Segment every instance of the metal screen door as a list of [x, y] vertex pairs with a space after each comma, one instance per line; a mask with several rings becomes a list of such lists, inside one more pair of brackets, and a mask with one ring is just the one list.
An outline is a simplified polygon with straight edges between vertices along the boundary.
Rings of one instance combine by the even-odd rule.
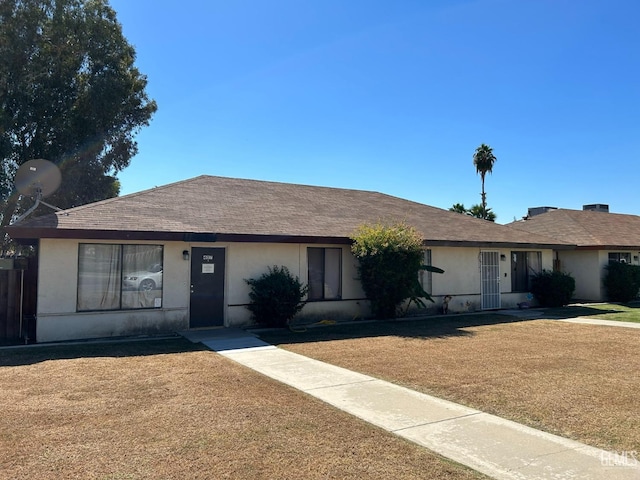
[[482, 309], [495, 309], [500, 308], [500, 279], [499, 256], [499, 252], [495, 251], [483, 251], [480, 253], [481, 283], [481, 289]]

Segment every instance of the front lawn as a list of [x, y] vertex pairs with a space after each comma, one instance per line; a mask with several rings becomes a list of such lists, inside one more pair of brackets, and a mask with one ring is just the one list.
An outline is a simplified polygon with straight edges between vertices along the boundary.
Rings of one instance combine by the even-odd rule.
[[199, 346], [182, 339], [173, 340], [9, 349], [0, 349], [0, 477], [10, 479], [90, 479], [113, 480], [164, 479], [360, 479], [377, 478], [464, 480], [487, 478], [361, 421], [313, 398], [252, 371]]
[[405, 321], [391, 321], [313, 328], [301, 333], [284, 331], [261, 334], [264, 339], [289, 350], [491, 413], [601, 448], [620, 451], [640, 451], [640, 354], [640, 330], [566, 323], [555, 320], [524, 321], [502, 315], [452, 315], [448, 317]]

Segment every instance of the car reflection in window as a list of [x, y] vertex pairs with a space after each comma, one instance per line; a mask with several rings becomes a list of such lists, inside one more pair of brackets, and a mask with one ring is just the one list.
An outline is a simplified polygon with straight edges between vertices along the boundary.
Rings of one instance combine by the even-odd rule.
[[162, 288], [162, 283], [163, 269], [162, 264], [154, 264], [149, 267], [148, 270], [142, 271], [138, 271], [127, 274], [123, 277], [123, 284], [124, 288], [132, 290], [149, 291]]

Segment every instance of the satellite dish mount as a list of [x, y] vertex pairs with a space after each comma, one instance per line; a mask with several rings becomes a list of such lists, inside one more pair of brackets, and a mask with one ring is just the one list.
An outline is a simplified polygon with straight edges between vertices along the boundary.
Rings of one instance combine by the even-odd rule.
[[61, 181], [61, 175], [60, 171], [56, 165], [48, 160], [40, 159], [30, 160], [21, 165], [16, 173], [15, 180], [15, 184], [16, 188], [21, 195], [33, 198], [35, 201], [34, 205], [25, 212], [12, 223], [18, 223], [29, 215], [41, 204], [59, 212], [61, 209], [42, 200], [51, 195], [59, 188]]

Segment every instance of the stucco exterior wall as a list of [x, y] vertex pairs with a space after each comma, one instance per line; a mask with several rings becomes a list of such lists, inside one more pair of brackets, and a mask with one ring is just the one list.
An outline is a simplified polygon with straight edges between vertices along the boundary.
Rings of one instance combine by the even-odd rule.
[[[172, 273], [164, 275], [162, 305], [160, 309], [152, 309], [88, 312], [76, 312], [78, 264], [78, 247], [80, 243], [134, 243], [132, 242], [112, 242], [89, 240], [42, 239], [40, 243], [39, 256], [37, 323], [36, 337], [38, 342], [46, 342], [77, 339], [169, 332], [188, 328], [189, 276], [189, 263], [181, 259], [185, 244], [181, 242], [164, 243], [164, 271]], [[160, 244], [157, 242], [134, 242], [138, 244]]]
[[[336, 245], [277, 244], [263, 243], [212, 243], [208, 244], [177, 242], [118, 242], [48, 239], [43, 239], [40, 244], [40, 255], [37, 315], [37, 341], [42, 342], [168, 332], [189, 329], [190, 275], [190, 262], [183, 259], [182, 252], [198, 246], [221, 247], [225, 249], [225, 327], [251, 324], [250, 313], [247, 309], [249, 288], [244, 279], [255, 278], [266, 272], [269, 266], [284, 265], [303, 282], [307, 283], [307, 246], [336, 248]], [[164, 246], [162, 307], [157, 309], [80, 312], [76, 311], [77, 296], [78, 250], [80, 243], [145, 244], [160, 244]], [[300, 314], [305, 320], [359, 318], [369, 315], [368, 306], [357, 278], [355, 258], [351, 254], [348, 246], [342, 246], [342, 300], [309, 302]]]
[[576, 287], [574, 298], [579, 300], [596, 301], [604, 301], [606, 296], [602, 283], [602, 279], [604, 274], [604, 268], [608, 263], [608, 252], [597, 250], [570, 250], [558, 252], [562, 271], [569, 274], [575, 279]]
[[342, 299], [334, 301], [322, 301], [308, 302], [298, 316], [297, 320], [305, 321], [320, 320], [343, 320], [349, 318], [360, 318], [369, 314], [368, 307], [357, 276], [357, 262], [350, 252], [349, 246], [314, 244], [233, 243], [227, 246], [227, 277], [228, 289], [226, 326], [246, 325], [251, 323], [250, 313], [246, 308], [250, 289], [244, 280], [258, 277], [267, 271], [269, 266], [286, 266], [292, 274], [298, 276], [303, 283], [308, 283], [307, 247], [342, 248]]
[[428, 306], [435, 314], [442, 310], [443, 299], [448, 295], [452, 297], [449, 303], [449, 313], [460, 313], [477, 311], [481, 310], [481, 280], [480, 257], [482, 251], [493, 251], [498, 252], [500, 260], [499, 265], [501, 308], [517, 308], [519, 303], [529, 301], [528, 292], [512, 292], [512, 272], [511, 253], [519, 251], [541, 251], [542, 269], [552, 270], [553, 266], [553, 251], [549, 249], [540, 250], [511, 248], [503, 248], [435, 247], [431, 247], [432, 264], [445, 270], [444, 274], [432, 274], [433, 284], [432, 294], [437, 303]]
[[[357, 260], [352, 256], [349, 246], [310, 244], [250, 243], [221, 243], [149, 242], [41, 239], [37, 315], [37, 342], [43, 342], [179, 331], [189, 329], [190, 277], [190, 261], [184, 261], [182, 252], [193, 247], [220, 247], [225, 249], [225, 302], [224, 325], [228, 327], [251, 324], [250, 313], [247, 309], [249, 288], [244, 279], [256, 278], [266, 272], [268, 266], [285, 266], [304, 283], [308, 282], [307, 247], [338, 247], [342, 249], [342, 296], [341, 300], [308, 302], [299, 315], [301, 321], [358, 319], [370, 316], [368, 301], [364, 297], [357, 273]], [[150, 244], [164, 246], [162, 303], [160, 308], [135, 310], [76, 312], [79, 243]], [[432, 247], [432, 264], [445, 270], [444, 274], [432, 274], [435, 303], [430, 305], [426, 313], [439, 313], [444, 295], [451, 295], [450, 312], [465, 312], [479, 310], [481, 305], [480, 248], [456, 247]], [[513, 249], [497, 249], [501, 256], [500, 267], [501, 307], [513, 307], [526, 299], [526, 292], [511, 293], [510, 255]], [[544, 250], [542, 254], [543, 268], [552, 269], [552, 252]]]

